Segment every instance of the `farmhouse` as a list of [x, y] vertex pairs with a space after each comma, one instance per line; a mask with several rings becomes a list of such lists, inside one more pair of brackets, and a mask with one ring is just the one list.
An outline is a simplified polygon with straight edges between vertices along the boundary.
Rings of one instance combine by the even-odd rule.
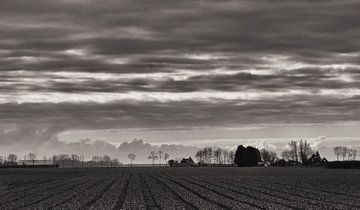
[[180, 163], [182, 166], [194, 166], [195, 164], [195, 163], [191, 157], [187, 158], [183, 158]]

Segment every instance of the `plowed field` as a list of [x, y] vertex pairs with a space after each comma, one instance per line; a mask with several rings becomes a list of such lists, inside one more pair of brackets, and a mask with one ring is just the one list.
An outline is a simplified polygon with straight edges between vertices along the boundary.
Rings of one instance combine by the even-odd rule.
[[100, 169], [0, 169], [0, 209], [360, 209], [360, 170], [337, 170], [310, 168], [111, 168], [104, 168]]

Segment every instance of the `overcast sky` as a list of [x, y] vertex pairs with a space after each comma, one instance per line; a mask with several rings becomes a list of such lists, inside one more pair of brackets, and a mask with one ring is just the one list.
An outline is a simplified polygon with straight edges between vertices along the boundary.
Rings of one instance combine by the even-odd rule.
[[[297, 130], [296, 126], [308, 125], [303, 134], [294, 131], [294, 136], [360, 136], [355, 131], [359, 129], [360, 107], [360, 27], [360, 2], [356, 0], [330, 0], [308, 1], [304, 0], [248, 1], [182, 1], [60, 0], [56, 1], [40, 0], [25, 1], [13, 0], [2, 0], [0, 10], [0, 127], [4, 130], [29, 124], [36, 127], [56, 127], [60, 130], [98, 130], [96, 137], [100, 139], [104, 129], [179, 130], [188, 131], [188, 135], [179, 132], [150, 135], [149, 142], [156, 139], [176, 141], [196, 139], [237, 138], [231, 133], [227, 133], [228, 128], [240, 128], [239, 137], [253, 138], [266, 136], [277, 137], [291, 136], [288, 130]], [[137, 137], [137, 132], [109, 140], [119, 142]], [[224, 138], [209, 131], [214, 127], [221, 128]], [[251, 127], [262, 128], [264, 124], [276, 129], [264, 129], [259, 133]], [[241, 129], [251, 130], [252, 135], [241, 135]], [[74, 135], [65, 134], [70, 139], [80, 137], [76, 131]], [[193, 132], [201, 128], [210, 129], [206, 132]], [[143, 133], [139, 138], [147, 139]], [[192, 138], [189, 134], [200, 135]]]

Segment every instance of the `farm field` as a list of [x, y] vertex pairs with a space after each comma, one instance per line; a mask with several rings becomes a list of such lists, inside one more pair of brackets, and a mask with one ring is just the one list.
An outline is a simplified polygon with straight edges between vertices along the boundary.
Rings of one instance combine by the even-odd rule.
[[0, 169], [0, 209], [360, 209], [360, 170], [337, 170], [313, 168], [105, 168], [101, 169]]

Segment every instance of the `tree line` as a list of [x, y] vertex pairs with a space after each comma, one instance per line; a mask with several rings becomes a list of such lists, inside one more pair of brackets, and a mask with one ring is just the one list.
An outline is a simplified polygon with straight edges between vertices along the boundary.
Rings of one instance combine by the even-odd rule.
[[196, 152], [195, 157], [198, 161], [199, 164], [203, 165], [216, 164], [220, 165], [233, 164], [235, 155], [234, 151], [230, 151], [226, 149], [220, 148], [204, 147], [206, 148], [201, 149]]
[[[253, 166], [261, 164], [264, 165], [320, 165], [327, 162], [326, 158], [321, 158], [319, 152], [312, 149], [309, 142], [306, 140], [302, 140], [298, 141], [290, 141], [281, 153], [281, 159], [278, 158], [276, 152], [265, 149], [258, 149], [252, 146], [244, 147], [243, 145], [239, 145], [235, 151], [218, 147], [205, 147], [197, 151], [195, 155], [199, 166], [217, 165], [222, 166], [222, 165]], [[117, 167], [122, 165], [118, 158], [112, 158], [108, 155], [98, 156], [94, 156], [89, 160], [85, 161], [84, 156], [75, 154], [63, 154], [53, 155], [50, 159], [43, 155], [43, 159], [39, 158], [36, 153], [31, 152], [30, 154], [25, 155], [23, 160], [19, 161], [17, 154], [10, 154], [6, 157], [4, 156], [0, 156], [0, 165], [11, 166], [30, 162], [32, 165], [47, 164], [50, 162], [55, 165], [62, 167]], [[356, 160], [358, 150], [352, 148], [341, 146], [336, 146], [333, 150], [338, 162], [341, 157], [343, 161], [348, 160]], [[157, 164], [160, 166], [163, 164], [168, 165], [169, 154], [160, 150], [158, 151], [151, 151], [146, 159], [150, 160], [153, 167]], [[131, 168], [136, 158], [136, 154], [131, 152], [128, 156]]]
[[346, 147], [342, 146], [337, 146], [333, 148], [335, 154], [337, 158], [337, 161], [339, 161], [339, 157], [342, 157], [342, 160], [356, 160], [358, 150], [356, 149]]

